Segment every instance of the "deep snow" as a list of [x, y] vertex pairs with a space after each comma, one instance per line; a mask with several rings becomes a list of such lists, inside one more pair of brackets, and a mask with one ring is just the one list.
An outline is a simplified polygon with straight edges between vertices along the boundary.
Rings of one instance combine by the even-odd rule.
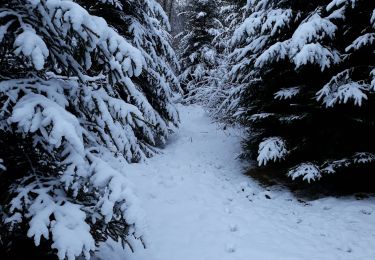
[[146, 249], [139, 247], [133, 255], [127, 248], [124, 252], [119, 244], [109, 243], [102, 247], [97, 256], [104, 259], [155, 260], [276, 260], [288, 259], [331, 260], [342, 259], [359, 260], [375, 260], [375, 199], [356, 200], [352, 197], [344, 198], [327, 198], [300, 204], [289, 192], [275, 189], [267, 191], [244, 174], [244, 167], [236, 157], [240, 150], [240, 134], [234, 129], [222, 130], [214, 124], [199, 106], [180, 106], [181, 126], [161, 155], [156, 156], [145, 163], [132, 165], [129, 177], [135, 185], [141, 204], [145, 211], [148, 225], [146, 229], [148, 245]]

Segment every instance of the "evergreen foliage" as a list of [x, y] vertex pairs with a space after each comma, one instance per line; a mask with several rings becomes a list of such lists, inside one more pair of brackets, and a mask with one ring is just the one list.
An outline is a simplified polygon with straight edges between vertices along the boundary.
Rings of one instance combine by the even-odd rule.
[[168, 18], [158, 2], [147, 0], [133, 1], [119, 0], [116, 2], [103, 0], [94, 4], [90, 1], [86, 1], [86, 9], [90, 9], [92, 13], [102, 17], [112, 26], [135, 47], [140, 50], [145, 62], [141, 75], [132, 78], [132, 80], [137, 87], [142, 90], [149, 104], [139, 104], [146, 114], [150, 106], [157, 112], [152, 123], [160, 134], [162, 144], [165, 140], [164, 137], [168, 135], [166, 121], [178, 125], [178, 114], [172, 100], [175, 94], [181, 93], [180, 83], [174, 72], [179, 70], [179, 63], [175, 53], [171, 45], [171, 37], [166, 30], [170, 30], [170, 26]]
[[215, 38], [220, 32], [220, 22], [217, 18], [217, 5], [215, 1], [211, 0], [191, 0], [193, 1], [188, 1], [184, 7], [184, 13], [186, 21], [185, 29], [181, 34], [176, 37], [181, 37], [180, 44], [180, 54], [181, 74], [179, 76], [182, 88], [188, 97], [188, 101], [197, 102], [201, 96], [196, 93], [198, 91], [203, 87], [207, 85], [211, 77], [211, 73], [217, 62], [217, 51], [213, 42]]
[[143, 218], [130, 184], [126, 178], [126, 163], [141, 161], [157, 152], [156, 146], [164, 142], [170, 131], [170, 126], [178, 124], [178, 115], [172, 101], [172, 93], [180, 87], [172, 69], [177, 62], [164, 27], [168, 25], [164, 12], [155, 1], [79, 1], [57, 0], [10, 0], [0, 2], [0, 159], [1, 204], [0, 245], [1, 256], [11, 258], [23, 253], [21, 249], [32, 238], [40, 250], [36, 255], [49, 258], [55, 255], [60, 259], [74, 259], [80, 256], [87, 258], [96, 250], [98, 243], [111, 238], [132, 249], [135, 241], [143, 241]]
[[232, 113], [249, 128], [249, 137], [245, 148], [247, 155], [258, 161], [260, 167], [280, 166], [293, 179], [300, 178], [309, 182], [320, 179], [324, 175], [357, 169], [374, 169], [375, 141], [373, 137], [375, 119], [371, 112], [374, 105], [374, 37], [374, 14], [375, 4], [371, 1], [362, 0], [346, 1], [342, 0], [326, 1], [288, 1], [252, 0], [249, 4], [248, 16], [235, 32], [232, 38], [235, 48], [232, 55], [236, 63], [230, 74], [232, 82], [239, 85], [240, 100]]
[[[185, 102], [199, 103], [209, 112], [211, 117], [219, 121], [229, 121], [228, 112], [232, 107], [232, 97], [236, 91], [236, 85], [228, 80], [228, 74], [233, 64], [229, 58], [232, 51], [231, 38], [234, 31], [242, 19], [246, 2], [242, 0], [233, 1], [221, 0], [215, 2], [215, 7], [209, 7], [210, 15], [199, 17], [201, 8], [208, 8], [210, 1], [200, 1], [190, 2], [185, 8], [182, 13], [187, 15], [187, 26], [185, 32], [181, 33], [183, 37], [180, 46], [182, 52], [181, 63], [183, 67], [182, 73], [180, 77], [187, 93], [185, 97]], [[204, 28], [200, 32], [199, 28]]]
[[179, 116], [173, 101], [183, 93], [185, 102], [202, 104], [215, 120], [242, 124], [249, 134], [244, 143], [244, 156], [256, 161], [261, 169], [277, 168], [279, 172], [293, 180], [312, 182], [336, 173], [372, 172], [375, 168], [375, 2], [368, 0], [234, 0], [193, 0], [185, 2], [183, 13], [186, 26], [178, 37], [180, 61], [172, 48], [168, 17], [157, 0], [0, 0], [0, 257], [18, 258], [25, 248], [32, 258], [45, 259], [57, 258], [61, 259], [90, 258], [101, 243], [111, 239], [119, 242], [132, 251], [136, 242], [145, 245], [143, 214], [126, 176], [128, 164], [143, 161], [157, 153], [179, 121]]
[[232, 38], [235, 31], [239, 25], [243, 22], [246, 12], [246, 1], [241, 0], [231, 1], [222, 0], [222, 7], [220, 10], [220, 19], [223, 25], [223, 29], [219, 35], [216, 46], [218, 50], [218, 60], [217, 65], [213, 70], [213, 75], [212, 79], [206, 87], [203, 92], [207, 100], [203, 105], [208, 108], [213, 118], [221, 122], [228, 123], [237, 123], [233, 115], [233, 111], [237, 109], [237, 105], [240, 97], [240, 92], [241, 86], [236, 82], [231, 80], [231, 69], [236, 65], [236, 61], [233, 57], [235, 47], [232, 43]]

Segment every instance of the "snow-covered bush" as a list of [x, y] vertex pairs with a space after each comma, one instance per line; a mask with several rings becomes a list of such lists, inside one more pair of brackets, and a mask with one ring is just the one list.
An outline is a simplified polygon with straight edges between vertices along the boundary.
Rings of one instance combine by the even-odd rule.
[[[375, 119], [371, 112], [374, 108], [374, 82], [375, 69], [374, 56], [375, 2], [362, 0], [350, 1], [291, 1], [249, 0], [246, 17], [240, 26], [234, 32], [232, 37], [233, 51], [230, 56], [234, 64], [229, 74], [232, 84], [237, 87], [240, 98], [232, 100], [235, 105], [230, 114], [249, 129], [249, 137], [245, 146], [245, 154], [256, 160], [263, 167], [278, 163], [292, 179], [300, 178], [310, 182], [330, 174], [360, 167], [370, 169], [374, 166], [373, 160], [375, 141], [372, 135], [375, 129]], [[280, 140], [288, 144], [287, 152], [280, 148]], [[360, 155], [367, 158], [363, 160], [355, 159]]]
[[[141, 42], [134, 47], [137, 32], [147, 38], [153, 33], [141, 30], [143, 20], [131, 22], [125, 21], [120, 25], [137, 28], [133, 36], [122, 35], [121, 26], [114, 29], [102, 18], [88, 12], [95, 12], [95, 8], [90, 9], [85, 1], [51, 0], [11, 0], [2, 3], [0, 10], [0, 132], [1, 184], [0, 188], [1, 224], [0, 245], [1, 255], [12, 257], [30, 237], [36, 246], [44, 246], [40, 251], [47, 255], [55, 254], [61, 259], [74, 259], [80, 256], [88, 257], [96, 250], [98, 243], [111, 238], [132, 249], [134, 240], [142, 241], [143, 229], [142, 215], [131, 187], [125, 176], [127, 163], [143, 160], [156, 152], [155, 145], [165, 140], [169, 131], [169, 125], [178, 123], [178, 115], [171, 101], [172, 88], [178, 89], [178, 83], [167, 60], [174, 57], [169, 44], [158, 19], [163, 13], [159, 5], [151, 1], [144, 1], [159, 15], [150, 15], [149, 22], [155, 25], [148, 30], [160, 30], [160, 34], [155, 36], [166, 45], [161, 45], [154, 39], [149, 40], [156, 45]], [[110, 2], [119, 10], [132, 1], [97, 1], [103, 4]], [[153, 59], [160, 63], [156, 69], [149, 61]], [[115, 160], [123, 162], [117, 167]], [[133, 12], [143, 12], [134, 7]], [[150, 48], [144, 49], [142, 43]], [[156, 77], [153, 82], [149, 77]]]

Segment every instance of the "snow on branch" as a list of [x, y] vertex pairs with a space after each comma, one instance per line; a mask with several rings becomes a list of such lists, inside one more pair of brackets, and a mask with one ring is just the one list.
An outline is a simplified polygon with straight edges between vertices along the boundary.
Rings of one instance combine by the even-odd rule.
[[329, 38], [332, 39], [335, 35], [336, 29], [337, 31], [337, 26], [327, 19], [323, 18], [318, 14], [314, 14], [306, 21], [300, 24], [294, 33], [292, 37], [291, 45], [300, 49], [306, 44], [310, 43], [314, 41], [321, 40], [325, 38]]
[[357, 153], [350, 157], [337, 160], [333, 160], [327, 161], [320, 166], [310, 162], [302, 163], [293, 168], [288, 171], [287, 175], [294, 180], [301, 177], [305, 181], [309, 182], [318, 180], [322, 178], [323, 174], [331, 174], [335, 173], [340, 170], [356, 165], [371, 163], [375, 162], [375, 154], [364, 152], [360, 152], [362, 153]]
[[16, 55], [20, 55], [21, 53], [26, 56], [31, 58], [32, 61], [36, 70], [40, 70], [43, 69], [46, 58], [50, 55], [47, 47], [45, 43], [41, 37], [37, 35], [35, 31], [31, 27], [22, 33], [18, 35], [14, 43], [15, 51], [14, 51]]
[[356, 153], [353, 157], [353, 162], [357, 164], [363, 164], [371, 162], [375, 162], [375, 154], [371, 153], [364, 152], [360, 153]]
[[[0, 129], [30, 145], [32, 155], [43, 157], [43, 162], [33, 162], [37, 167], [31, 166], [10, 190], [13, 199], [10, 204], [10, 210], [4, 220], [12, 226], [23, 222], [28, 228], [28, 236], [34, 238], [35, 244], [39, 245], [41, 238], [49, 239], [60, 259], [74, 259], [81, 256], [88, 258], [96, 248], [96, 244], [109, 238], [120, 238], [125, 243], [130, 239], [141, 239], [143, 232], [142, 215], [130, 184], [123, 172], [129, 162], [139, 161], [155, 153], [155, 143], [167, 137], [169, 118], [177, 123], [178, 116], [171, 103], [168, 82], [173, 79], [173, 75], [164, 73], [167, 61], [163, 55], [147, 73], [164, 84], [153, 84], [146, 97], [146, 89], [132, 81], [135, 76], [140, 76], [146, 63], [146, 53], [134, 47], [102, 18], [90, 15], [88, 11], [73, 1], [63, 0], [12, 0], [0, 12], [0, 39], [6, 54], [3, 58], [10, 67], [11, 75], [7, 75], [5, 70], [1, 71], [0, 94]], [[166, 101], [161, 105], [169, 112], [163, 118], [150, 103], [156, 92], [161, 93], [156, 99]], [[108, 233], [107, 229], [111, 222], [120, 222], [127, 230]], [[152, 40], [154, 45], [150, 55], [168, 40], [166, 34], [159, 40]], [[115, 166], [111, 163], [121, 157], [122, 167]], [[153, 6], [152, 12], [157, 12], [160, 5]], [[169, 45], [162, 49], [166, 53], [170, 52]], [[1, 160], [0, 171], [6, 170]], [[156, 24], [156, 20], [150, 18], [149, 22]], [[153, 69], [160, 69], [159, 73], [153, 73]], [[148, 60], [154, 60], [154, 56], [149, 55]], [[114, 4], [121, 2], [109, 1]]]
[[25, 134], [34, 133], [38, 131], [42, 134], [45, 141], [50, 145], [56, 148], [60, 148], [63, 138], [79, 153], [83, 154], [84, 149], [83, 140], [83, 131], [76, 117], [69, 113], [65, 109], [54, 102], [39, 94], [28, 94], [21, 98], [13, 109], [12, 116], [9, 118], [10, 122], [17, 124], [19, 129]]
[[292, 87], [290, 88], [286, 88], [282, 89], [274, 94], [274, 98], [276, 99], [283, 100], [290, 99], [296, 96], [300, 93], [301, 89], [300, 87]]
[[4, 165], [4, 160], [0, 158], [0, 171], [5, 171], [6, 169], [6, 167]]
[[261, 33], [264, 34], [269, 32], [271, 36], [273, 36], [280, 32], [285, 27], [289, 25], [293, 17], [293, 13], [291, 9], [273, 9], [268, 12], [265, 20], [262, 25], [261, 29]]
[[301, 120], [305, 118], [306, 118], [306, 114], [301, 114], [303, 115], [293, 115], [283, 116], [279, 117], [279, 121], [283, 123], [290, 124], [296, 121]]
[[337, 26], [327, 19], [322, 17], [318, 14], [314, 14], [313, 16], [309, 17], [307, 21], [301, 23], [292, 36], [289, 47], [289, 55], [293, 60], [297, 68], [308, 63], [313, 64], [318, 64], [322, 71], [341, 61], [340, 57], [338, 52], [322, 45], [320, 42], [325, 39], [333, 39], [337, 30]]
[[300, 24], [291, 38], [282, 42], [277, 42], [264, 51], [255, 61], [255, 67], [261, 68], [271, 63], [280, 61], [289, 58], [296, 66], [296, 68], [309, 64], [318, 64], [322, 71], [341, 61], [341, 59], [338, 51], [324, 46], [321, 42], [325, 39], [330, 39], [334, 38], [337, 26], [327, 19], [322, 17], [316, 13]]
[[359, 0], [335, 0], [331, 1], [327, 6], [326, 9], [327, 11], [331, 11], [334, 7], [338, 7], [344, 4], [345, 5], [351, 5], [353, 9], [354, 8], [356, 3]]
[[342, 60], [338, 52], [329, 48], [324, 47], [318, 43], [311, 43], [303, 46], [299, 52], [294, 56], [293, 60], [297, 68], [298, 68], [304, 65], [311, 64], [315, 64], [319, 65], [322, 71], [331, 67], [332, 65], [337, 64]]
[[112, 5], [120, 10], [124, 9], [123, 8], [123, 3], [122, 5], [121, 0], [97, 0], [103, 3], [104, 3]]
[[287, 175], [293, 179], [294, 180], [298, 178], [302, 177], [302, 179], [308, 182], [319, 180], [322, 177], [321, 172], [317, 165], [307, 162], [308, 163], [303, 163], [295, 167], [288, 171]]
[[274, 44], [271, 46], [258, 57], [255, 62], [254, 66], [257, 67], [261, 68], [270, 63], [277, 62], [283, 60], [288, 57], [288, 47], [290, 40], [283, 42], [278, 42]]
[[242, 24], [234, 31], [231, 41], [233, 45], [239, 42], [246, 37], [249, 36], [255, 35], [262, 27], [264, 16], [261, 12], [254, 12], [250, 17], [246, 18]]
[[[91, 65], [91, 53], [97, 50], [103, 53], [106, 59], [107, 68], [113, 71], [123, 77], [127, 76], [140, 75], [144, 62], [143, 57], [137, 49], [131, 46], [128, 42], [109, 26], [104, 19], [99, 17], [90, 15], [83, 7], [71, 1], [61, 0], [49, 0], [39, 1], [23, 0], [19, 7], [42, 21], [42, 23], [46, 25], [46, 29], [38, 28], [22, 15], [16, 14], [11, 10], [3, 9], [3, 14], [10, 17], [15, 16], [14, 20], [18, 22], [21, 29], [14, 42], [15, 54], [30, 57], [36, 70], [42, 70], [47, 58], [55, 58], [62, 63], [61, 65], [70, 67], [82, 76], [82, 69], [77, 59], [72, 56], [71, 46], [77, 47], [79, 42], [83, 42], [88, 47], [85, 49], [86, 55], [85, 66], [88, 70]], [[66, 39], [57, 41], [51, 39], [57, 35]], [[61, 49], [65, 51], [57, 52], [56, 49]], [[83, 76], [81, 80], [86, 79]]]
[[[87, 88], [83, 99], [71, 100], [79, 97], [76, 81], [72, 80], [51, 79], [47, 81], [31, 79], [5, 81], [0, 82], [1, 91], [6, 91], [0, 95], [17, 101], [8, 120], [8, 124], [14, 124], [18, 132], [33, 138], [35, 144], [42, 144], [50, 155], [57, 155], [60, 150], [62, 160], [58, 163], [62, 167], [57, 176], [53, 176], [53, 172], [49, 173], [50, 178], [29, 176], [22, 181], [11, 191], [15, 196], [11, 202], [11, 215], [5, 220], [13, 224], [17, 223], [19, 214], [25, 215], [29, 220], [28, 236], [34, 238], [35, 244], [39, 244], [41, 236], [52, 241], [52, 247], [57, 249], [59, 258], [74, 259], [84, 253], [86, 259], [95, 248], [94, 238], [91, 233], [93, 223], [104, 221], [108, 223], [120, 217], [119, 208], [130, 229], [129, 234], [123, 234], [124, 237], [131, 235], [139, 239], [143, 234], [142, 214], [128, 181], [122, 173], [111, 166], [98, 156], [113, 158], [110, 149], [116, 150], [110, 142], [103, 146], [106, 141], [113, 142], [120, 151], [125, 153], [124, 157], [134, 158], [134, 153], [143, 153], [137, 142], [132, 128], [141, 123], [133, 121], [133, 115], [137, 115], [141, 119], [142, 115], [136, 107], [110, 96], [101, 88], [91, 91]], [[90, 194], [94, 189], [99, 198], [90, 197], [90, 202], [96, 209], [100, 209], [100, 214], [94, 213], [94, 209], [84, 209], [77, 195]], [[101, 113], [91, 112], [87, 118], [82, 114], [76, 112], [81, 107], [74, 107], [74, 104], [90, 109], [98, 109]], [[98, 131], [93, 132], [92, 125], [88, 124], [88, 119], [97, 120]], [[70, 109], [76, 113], [67, 112], [66, 107], [70, 102]], [[67, 195], [67, 190], [73, 194], [73, 199]], [[109, 132], [99, 131], [99, 129], [108, 129]], [[118, 122], [114, 122], [114, 118], [118, 118]], [[24, 95], [19, 98], [21, 91]]]
[[258, 157], [257, 156], [258, 165], [260, 166], [265, 165], [270, 161], [272, 161], [276, 162], [277, 160], [281, 160], [285, 158], [285, 157], [288, 153], [285, 142], [282, 138], [278, 137], [271, 137], [266, 139], [259, 144]]
[[370, 89], [369, 85], [363, 82], [356, 82], [351, 80], [350, 74], [350, 70], [345, 70], [332, 78], [321, 90], [317, 92], [317, 99], [318, 101], [322, 100], [323, 104], [327, 107], [332, 107], [337, 104], [343, 103], [344, 104], [348, 103], [349, 100], [353, 100], [354, 104], [358, 106], [362, 106], [363, 100], [367, 100], [366, 92]]
[[373, 45], [375, 41], [375, 33], [367, 33], [363, 35], [362, 35], [356, 39], [353, 43], [346, 48], [346, 52], [348, 52], [352, 50], [358, 50], [366, 46]]
[[344, 168], [347, 168], [352, 166], [371, 163], [375, 162], [375, 154], [366, 152], [358, 152], [353, 155], [353, 156], [345, 158], [339, 160], [335, 160], [327, 161], [323, 164], [322, 168], [322, 172], [326, 173], [327, 174], [332, 174]]
[[53, 243], [51, 247], [57, 249], [59, 259], [75, 259], [83, 254], [87, 260], [90, 258], [90, 251], [95, 250], [95, 242], [90, 233], [90, 228], [86, 221], [86, 214], [79, 205], [68, 202], [62, 195], [64, 191], [61, 191], [60, 196], [50, 196], [57, 184], [59, 183], [51, 179], [46, 180], [42, 183], [36, 180], [32, 181], [32, 178], [26, 178], [22, 181], [29, 184], [20, 186], [15, 190], [18, 194], [11, 202], [11, 212], [15, 214], [6, 220], [6, 222], [14, 222], [17, 218], [17, 212], [22, 211], [22, 207], [26, 204], [29, 209], [27, 215], [30, 219], [27, 236], [34, 239], [35, 245], [39, 246], [42, 237], [49, 239], [51, 233]]
[[256, 121], [267, 118], [269, 118], [275, 115], [274, 113], [260, 113], [256, 114], [251, 115], [250, 119], [249, 117], [250, 120], [255, 122]]

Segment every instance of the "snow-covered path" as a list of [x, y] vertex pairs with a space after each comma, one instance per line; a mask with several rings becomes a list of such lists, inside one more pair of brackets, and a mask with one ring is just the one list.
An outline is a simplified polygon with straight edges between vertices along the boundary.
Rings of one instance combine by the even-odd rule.
[[305, 259], [328, 260], [344, 259], [357, 260], [375, 259], [375, 199], [364, 200], [328, 198], [311, 202], [307, 205], [300, 203], [286, 191], [266, 191], [244, 175], [241, 164], [235, 157], [240, 151], [240, 139], [232, 129], [224, 131], [214, 125], [200, 107], [192, 106], [186, 107], [180, 106], [182, 124], [179, 131], [170, 141], [163, 154], [156, 156], [145, 163], [134, 166], [134, 172], [129, 177], [134, 182], [148, 221], [147, 238], [149, 244], [147, 249], [138, 248], [134, 254], [115, 245], [104, 247], [99, 255], [105, 259], [156, 260], [276, 260], [284, 259], [295, 260]]

